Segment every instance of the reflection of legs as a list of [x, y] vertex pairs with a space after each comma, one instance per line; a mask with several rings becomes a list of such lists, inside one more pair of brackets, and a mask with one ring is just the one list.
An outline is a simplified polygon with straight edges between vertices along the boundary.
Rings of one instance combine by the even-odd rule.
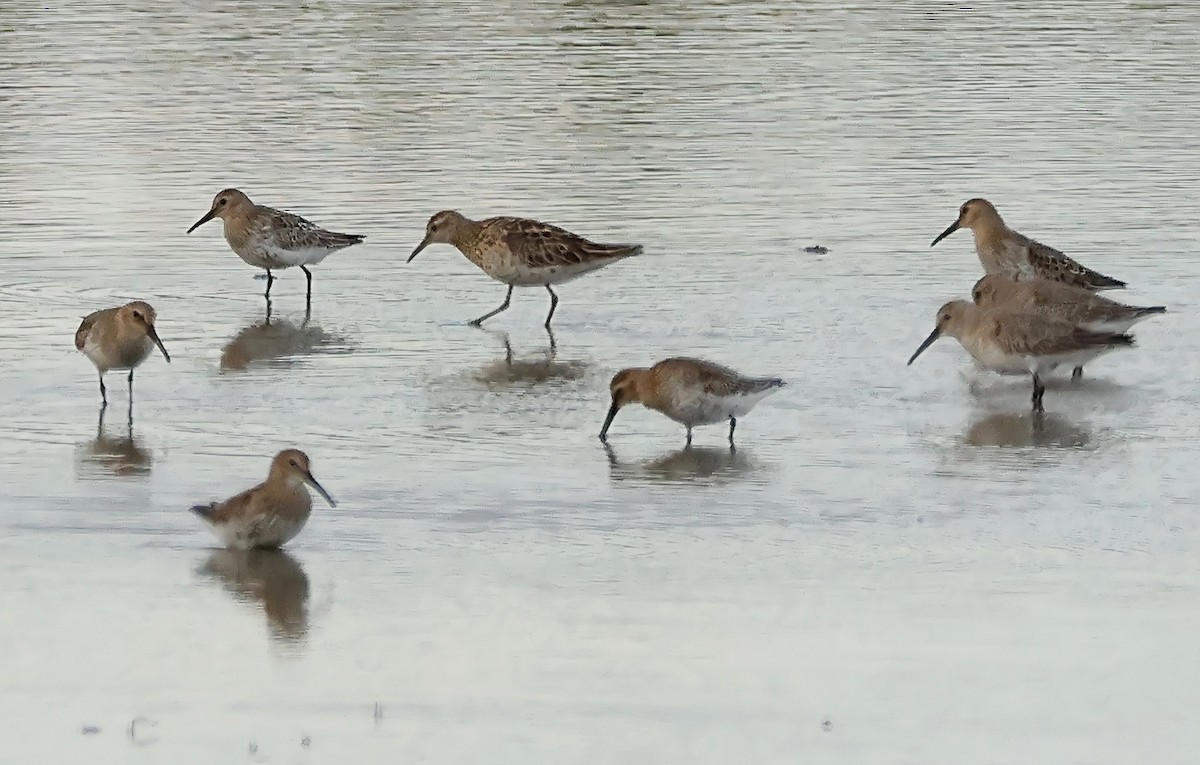
[[103, 373], [99, 373], [99, 382], [100, 390], [102, 397], [102, 408], [107, 406], [106, 389], [103, 377]]
[[736, 418], [730, 416], [729, 442], [731, 449], [734, 448], [734, 431], [736, 427]]
[[550, 360], [553, 360], [556, 354], [556, 340], [554, 334], [548, 325], [545, 329], [546, 329], [549, 339], [549, 356]]
[[544, 324], [545, 328], [549, 330], [552, 318], [556, 309], [558, 302], [558, 298], [549, 284], [545, 285], [547, 290], [550, 294], [552, 300], [550, 310]]
[[510, 284], [504, 301], [502, 305], [496, 309], [468, 323], [473, 326], [479, 326], [488, 319], [508, 309], [510, 304], [511, 297], [514, 287]]
[[1031, 400], [1033, 407], [1033, 411], [1041, 414], [1044, 410], [1042, 401], [1045, 390], [1045, 386], [1042, 382], [1037, 374], [1033, 374], [1033, 381], [1034, 386]]
[[1083, 366], [1076, 366], [1072, 372], [1072, 380], [1077, 381], [1081, 379], [1083, 375]]

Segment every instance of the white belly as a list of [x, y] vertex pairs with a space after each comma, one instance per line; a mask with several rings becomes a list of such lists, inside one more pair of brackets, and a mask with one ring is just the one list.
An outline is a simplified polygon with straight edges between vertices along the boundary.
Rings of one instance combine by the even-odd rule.
[[296, 536], [303, 528], [307, 520], [307, 516], [297, 521], [288, 521], [275, 516], [258, 516], [250, 519], [227, 522], [213, 527], [216, 537], [229, 549], [246, 550], [263, 547], [279, 547]]

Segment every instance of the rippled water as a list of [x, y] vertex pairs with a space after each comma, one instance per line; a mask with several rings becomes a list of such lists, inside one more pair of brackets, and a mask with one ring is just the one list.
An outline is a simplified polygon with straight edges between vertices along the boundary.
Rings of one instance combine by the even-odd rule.
[[[0, 10], [0, 304], [5, 312], [0, 385], [0, 715], [4, 761], [523, 762], [1192, 762], [1197, 748], [1198, 515], [1197, 148], [1200, 7], [1185, 3], [842, 4], [750, 2], [281, 3], [14, 3]], [[1172, 309], [1138, 328], [1139, 348], [1092, 364], [1082, 385], [1052, 385], [1044, 429], [1029, 422], [1027, 382], [978, 374], [951, 340], [904, 367], [944, 299], [965, 295], [980, 271], [966, 233], [928, 249], [968, 196], [988, 196], [1013, 225], [1133, 285], [1123, 299]], [[445, 245], [404, 263], [433, 211], [537, 216], [602, 240], [644, 242], [648, 254], [562, 287], [553, 343], [541, 329], [545, 291], [517, 291], [512, 309], [476, 330], [463, 322], [499, 305], [505, 291]], [[681, 428], [642, 409], [621, 413], [607, 453], [596, 439], [613, 372], [683, 352], [792, 382], [739, 424], [740, 449], [731, 455], [720, 427], [697, 430], [697, 449], [684, 452]], [[216, 223], [184, 235], [224, 186], [369, 239], [315, 269], [313, 316], [305, 322], [302, 274], [282, 273], [268, 325], [255, 273], [227, 250]], [[283, 555], [223, 553], [185, 509], [260, 481], [274, 450], [300, 445], [340, 506], [321, 508]], [[139, 372], [132, 424], [118, 376], [102, 423], [93, 368], [70, 344], [81, 315], [136, 297], [153, 302], [172, 364], [153, 356]]]

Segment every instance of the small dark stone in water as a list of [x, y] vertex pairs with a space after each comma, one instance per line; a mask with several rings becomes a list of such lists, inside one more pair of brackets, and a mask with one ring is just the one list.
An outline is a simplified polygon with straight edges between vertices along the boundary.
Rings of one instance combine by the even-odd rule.
[[826, 254], [829, 252], [828, 248], [821, 245], [813, 245], [804, 248], [804, 252], [812, 254]]
[[92, 735], [99, 734], [102, 730], [97, 726], [84, 726], [81, 730], [82, 735]]
[[306, 736], [302, 739], [301, 744], [302, 748], [308, 748], [311, 744], [311, 737]]
[[827, 719], [822, 722], [822, 727], [823, 731], [828, 732], [832, 730], [832, 722]]

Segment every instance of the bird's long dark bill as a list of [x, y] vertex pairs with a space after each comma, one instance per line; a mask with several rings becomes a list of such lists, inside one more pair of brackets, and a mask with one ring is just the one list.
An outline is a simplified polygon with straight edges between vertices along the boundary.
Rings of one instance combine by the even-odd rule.
[[960, 228], [960, 222], [957, 220], [935, 238], [931, 243], [931, 247], [935, 245], [943, 239], [956, 231]]
[[216, 215], [216, 208], [212, 209], [188, 229], [187, 233], [189, 234], [197, 228], [207, 222], [213, 219]]
[[424, 249], [430, 244], [429, 238], [427, 237], [416, 247], [409, 257], [406, 262], [410, 262]]
[[620, 408], [620, 405], [614, 400], [609, 410], [601, 431], [598, 437], [602, 440], [606, 440], [606, 435]]
[[310, 473], [305, 472], [305, 479], [309, 485], [321, 495], [331, 507], [336, 507], [337, 503]]
[[147, 325], [147, 333], [150, 338], [157, 346], [168, 363], [171, 361], [169, 354], [158, 336], [155, 327]]
[[941, 330], [936, 327], [926, 339], [912, 355], [908, 361], [908, 365], [912, 364], [918, 356], [922, 353], [941, 336]]

